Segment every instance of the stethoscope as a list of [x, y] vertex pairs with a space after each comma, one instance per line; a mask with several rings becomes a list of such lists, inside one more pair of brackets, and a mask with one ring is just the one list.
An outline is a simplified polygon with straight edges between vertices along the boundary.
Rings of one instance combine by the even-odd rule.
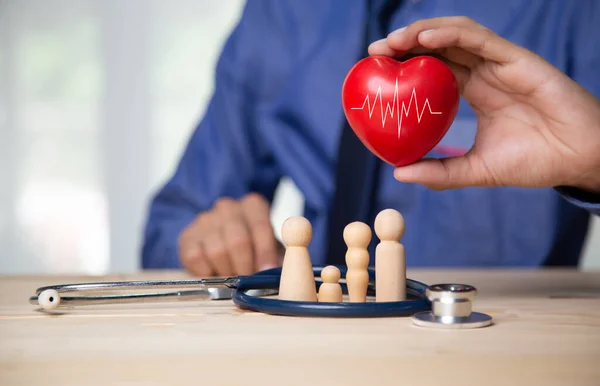
[[[36, 288], [36, 295], [29, 298], [31, 304], [39, 305], [42, 311], [50, 312], [82, 306], [100, 304], [115, 304], [149, 302], [169, 300], [216, 300], [231, 299], [236, 306], [243, 310], [283, 316], [342, 318], [412, 317], [414, 324], [425, 327], [452, 328], [469, 328], [482, 327], [491, 324], [491, 316], [471, 311], [471, 305], [477, 290], [472, 286], [460, 284], [437, 284], [432, 286], [407, 278], [406, 283], [407, 300], [387, 302], [313, 302], [281, 300], [273, 297], [277, 295], [281, 276], [281, 268], [274, 268], [245, 276], [194, 279], [186, 280], [154, 280], [103, 282], [64, 284]], [[368, 267], [369, 281], [367, 297], [375, 297], [375, 270]], [[319, 280], [323, 266], [314, 266], [313, 271], [317, 290], [323, 282]], [[345, 278], [347, 267], [339, 266], [341, 278]], [[348, 291], [346, 284], [341, 279], [342, 292], [347, 295]]]

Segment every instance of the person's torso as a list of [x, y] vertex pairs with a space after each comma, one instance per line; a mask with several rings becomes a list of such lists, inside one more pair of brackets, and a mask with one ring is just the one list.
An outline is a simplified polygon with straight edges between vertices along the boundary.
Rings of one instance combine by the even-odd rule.
[[[327, 221], [335, 189], [335, 168], [339, 139], [344, 120], [341, 104], [341, 86], [348, 71], [364, 54], [365, 2], [351, 1], [288, 1], [284, 7], [289, 18], [289, 40], [292, 45], [281, 60], [287, 70], [282, 72], [277, 91], [261, 109], [259, 127], [283, 172], [291, 178], [303, 193], [306, 204], [306, 216], [313, 224], [313, 239], [309, 247], [314, 264], [324, 263], [327, 240]], [[558, 255], [567, 255], [576, 262], [587, 228], [588, 214], [568, 204], [552, 189], [491, 188], [471, 188], [435, 192], [419, 185], [398, 183], [393, 177], [393, 166], [382, 164], [380, 171], [372, 217], [384, 208], [396, 208], [406, 219], [406, 232], [401, 241], [406, 247], [408, 266], [535, 266], [543, 264], [559, 239], [563, 246]], [[390, 18], [387, 33], [419, 19], [455, 15], [469, 16], [502, 36], [539, 54], [563, 71], [568, 69], [568, 26], [564, 8], [567, 1], [545, 2], [520, 1], [415, 0], [401, 2]], [[429, 156], [447, 156], [465, 152], [473, 143], [477, 123], [471, 108], [461, 99], [461, 106], [453, 124], [445, 137]], [[278, 76], [275, 60], [273, 75]]]

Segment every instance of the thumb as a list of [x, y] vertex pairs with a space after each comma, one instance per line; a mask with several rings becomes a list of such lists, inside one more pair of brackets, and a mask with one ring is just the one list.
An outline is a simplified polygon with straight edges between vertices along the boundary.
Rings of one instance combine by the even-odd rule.
[[468, 154], [464, 156], [436, 159], [424, 159], [403, 167], [399, 167], [394, 170], [394, 178], [401, 182], [422, 184], [433, 190], [441, 190], [454, 189], [472, 186], [483, 186], [487, 180], [480, 171], [482, 168], [475, 167], [472, 154]]

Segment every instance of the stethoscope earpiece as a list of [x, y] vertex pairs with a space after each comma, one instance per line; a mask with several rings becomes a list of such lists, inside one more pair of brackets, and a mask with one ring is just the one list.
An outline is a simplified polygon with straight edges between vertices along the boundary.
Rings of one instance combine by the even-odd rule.
[[56, 290], [52, 289], [46, 289], [39, 294], [37, 298], [37, 302], [42, 309], [50, 311], [58, 308], [61, 302], [61, 298], [59, 294]]

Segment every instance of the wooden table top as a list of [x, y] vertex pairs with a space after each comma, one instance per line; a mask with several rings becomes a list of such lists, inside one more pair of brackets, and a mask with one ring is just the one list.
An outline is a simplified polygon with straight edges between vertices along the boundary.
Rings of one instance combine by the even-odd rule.
[[600, 272], [515, 270], [467, 271], [408, 270], [408, 277], [427, 283], [457, 282], [476, 286], [480, 290], [473, 309], [494, 316], [494, 326], [472, 330], [435, 330], [414, 326], [409, 318], [339, 319], [282, 317], [240, 311], [229, 301], [211, 301], [86, 307], [63, 315], [46, 315], [27, 302], [37, 287], [81, 281], [184, 278], [182, 272], [146, 272], [141, 274], [100, 277], [72, 277], [36, 276], [0, 278], [0, 385], [202, 385], [385, 385], [600, 385]]

